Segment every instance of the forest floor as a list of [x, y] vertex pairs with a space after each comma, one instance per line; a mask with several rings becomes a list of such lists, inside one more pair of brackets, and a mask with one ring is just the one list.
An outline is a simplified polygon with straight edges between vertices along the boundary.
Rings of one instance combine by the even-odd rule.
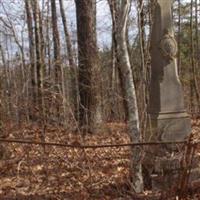
[[[84, 200], [88, 199], [95, 200], [107, 200], [112, 199], [118, 200], [141, 199], [164, 199], [160, 193], [154, 193], [151, 191], [146, 191], [142, 194], [136, 197], [132, 189], [129, 177], [130, 161], [130, 147], [87, 149], [82, 149], [48, 146], [45, 147], [37, 145], [17, 144], [12, 144], [6, 144], [6, 148], [10, 150], [10, 160], [0, 161], [0, 199], [5, 200], [12, 200], [16, 199], [21, 200], [62, 200], [66, 199], [73, 200]], [[65, 130], [58, 127], [48, 126], [45, 131], [46, 142], [54, 142], [72, 144], [87, 144], [91, 145], [104, 144], [120, 144], [130, 142], [127, 133], [126, 126], [122, 123], [109, 123], [107, 132], [95, 135], [87, 135], [81, 138], [78, 134], [69, 133]], [[12, 124], [8, 124], [4, 127], [9, 138], [20, 138], [37, 141], [41, 139], [42, 130], [36, 125], [30, 125], [24, 124], [19, 127]], [[193, 120], [193, 132], [197, 133], [196, 136], [200, 138], [200, 121]], [[196, 190], [191, 192], [186, 199], [200, 199], [200, 191]], [[177, 199], [176, 197], [168, 199]]]

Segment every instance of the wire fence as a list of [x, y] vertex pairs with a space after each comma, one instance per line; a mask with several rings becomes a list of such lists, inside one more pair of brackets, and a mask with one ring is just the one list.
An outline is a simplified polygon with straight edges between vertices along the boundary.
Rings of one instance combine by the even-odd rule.
[[[33, 145], [52, 146], [61, 147], [72, 148], [87, 149], [106, 148], [113, 148], [124, 147], [145, 146], [164, 145], [171, 145], [182, 144], [186, 144], [189, 142], [188, 140], [176, 141], [166, 141], [148, 142], [129, 143], [117, 144], [108, 144], [90, 145], [84, 145], [77, 143], [79, 144], [69, 144], [63, 143], [47, 142], [35, 141], [19, 139], [5, 139], [0, 138], [0, 143], [9, 143], [28, 144]], [[200, 144], [200, 141], [190, 141], [190, 146], [191, 145], [196, 145]]]
[[[140, 146], [145, 147], [149, 146], [170, 145], [183, 145], [184, 149], [181, 150], [183, 150], [180, 162], [181, 170], [178, 172], [179, 176], [177, 184], [177, 188], [176, 193], [183, 197], [185, 196], [188, 190], [190, 173], [191, 173], [192, 165], [194, 160], [195, 152], [197, 151], [197, 147], [200, 143], [200, 140], [194, 139], [191, 137], [186, 140], [176, 141], [165, 141], [145, 142], [131, 143], [109, 144], [97, 144], [99, 145], [81, 144], [78, 143], [74, 144], [61, 143], [53, 142], [48, 142], [36, 140], [30, 140], [19, 138], [0, 138], [0, 143], [4, 144], [8, 143], [12, 143], [24, 145], [31, 145], [48, 146], [65, 148], [82, 149], [96, 149], [111, 148], [136, 147]], [[145, 150], [146, 153], [148, 153], [148, 149], [147, 151]]]

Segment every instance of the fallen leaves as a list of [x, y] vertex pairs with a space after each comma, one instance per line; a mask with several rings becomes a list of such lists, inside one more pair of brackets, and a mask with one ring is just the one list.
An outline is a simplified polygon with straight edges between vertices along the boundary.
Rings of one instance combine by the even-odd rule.
[[[18, 159], [11, 163], [10, 166], [12, 170], [10, 171], [6, 165], [0, 163], [0, 169], [4, 169], [4, 176], [0, 176], [1, 185], [0, 194], [6, 194], [10, 193], [13, 198], [17, 196], [44, 196], [48, 196], [44, 198], [61, 199], [61, 196], [69, 197], [69, 199], [90, 199], [91, 196], [95, 196], [94, 200], [104, 196], [103, 188], [107, 187], [111, 184], [123, 184], [126, 180], [128, 176], [129, 156], [129, 148], [109, 149], [85, 149], [87, 150], [66, 148], [46, 147], [44, 148], [38, 145], [30, 145], [8, 144], [8, 148], [12, 153], [12, 155]], [[68, 133], [59, 127], [58, 129], [49, 126], [46, 130], [45, 136], [46, 134], [45, 140], [49, 142], [65, 142], [78, 145], [89, 144], [103, 144], [124, 143], [129, 141], [128, 137], [126, 134], [126, 128], [124, 124], [109, 124], [109, 129], [115, 129], [116, 132], [112, 131], [108, 133], [104, 133], [97, 135], [85, 135], [83, 138], [72, 133]], [[19, 129], [14, 126], [9, 126], [10, 129], [6, 132], [10, 132], [13, 137], [20, 138], [27, 138], [38, 139], [41, 132], [38, 126], [29, 125], [31, 126], [25, 125]], [[108, 194], [111, 195], [117, 196], [114, 191], [114, 194]], [[91, 192], [95, 190], [95, 195]]]
[[[12, 159], [9, 161], [0, 161], [0, 170], [1, 174], [0, 181], [0, 199], [31, 199], [40, 200], [51, 199], [55, 200], [60, 199], [80, 200], [91, 199], [110, 199], [121, 200], [136, 199], [129, 183], [130, 150], [129, 147], [89, 149], [76, 149], [56, 147], [45, 147], [37, 145], [29, 145], [9, 144], [5, 147], [11, 152]], [[50, 142], [67, 143], [79, 145], [118, 144], [130, 142], [127, 133], [127, 127], [122, 123], [111, 123], [107, 125], [109, 131], [95, 135], [88, 134], [83, 136], [68, 132], [60, 127], [55, 127], [47, 126], [45, 134], [45, 141]], [[39, 140], [42, 130], [37, 126], [32, 124], [30, 125], [24, 124], [20, 129], [13, 125], [8, 125], [6, 132], [10, 133], [10, 136], [18, 138], [29, 138]], [[137, 199], [157, 199], [151, 191], [146, 191]], [[199, 133], [199, 126], [198, 122], [194, 122], [194, 133], [196, 138], [200, 138]]]

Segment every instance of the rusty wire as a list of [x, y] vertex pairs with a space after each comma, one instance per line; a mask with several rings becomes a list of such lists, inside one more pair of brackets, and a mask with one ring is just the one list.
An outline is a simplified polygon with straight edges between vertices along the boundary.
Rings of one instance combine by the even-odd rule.
[[[69, 144], [63, 143], [47, 142], [35, 141], [20, 139], [10, 139], [0, 138], [0, 143], [15, 143], [22, 144], [35, 145], [52, 146], [69, 148], [86, 149], [106, 148], [112, 148], [125, 147], [144, 146], [164, 145], [183, 144], [187, 144], [188, 141], [187, 140], [177, 141], [169, 141], [151, 142], [143, 142], [133, 143], [115, 144], [108, 144], [90, 145], [84, 145], [77, 143], [79, 144]], [[191, 143], [195, 144], [199, 144], [200, 142], [200, 141], [196, 141]]]

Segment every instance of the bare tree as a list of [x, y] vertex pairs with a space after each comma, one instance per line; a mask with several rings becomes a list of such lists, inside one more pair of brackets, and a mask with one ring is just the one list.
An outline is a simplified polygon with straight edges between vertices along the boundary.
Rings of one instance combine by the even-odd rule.
[[[2, 109], [2, 100], [1, 100], [3, 96], [2, 83], [2, 78], [0, 75], [0, 137], [4, 136], [3, 135], [2, 120], [2, 114], [3, 116]], [[4, 147], [1, 143], [0, 145], [0, 160], [4, 157], [5, 151]]]
[[59, 83], [59, 79], [61, 76], [60, 77], [61, 70], [60, 65], [61, 61], [60, 48], [60, 41], [58, 29], [57, 24], [57, 19], [56, 4], [55, 0], [51, 0], [51, 4], [52, 20], [51, 18], [52, 22], [53, 37], [54, 53], [54, 61], [55, 75], [55, 79], [56, 83]]
[[178, 0], [178, 57], [177, 55], [178, 59], [178, 71], [180, 75], [181, 72], [181, 2], [182, 1]]
[[[55, 77], [56, 83], [59, 88], [59, 86], [61, 82], [62, 92], [63, 108], [64, 120], [65, 128], [67, 125], [67, 108], [66, 93], [65, 82], [65, 78], [63, 66], [61, 60], [61, 53], [60, 42], [60, 38], [58, 29], [57, 18], [56, 2], [55, 0], [51, 0], [52, 21], [53, 38], [54, 52], [54, 59]], [[57, 107], [57, 111], [59, 111], [59, 107]]]
[[[117, 36], [117, 24], [116, 24], [119, 16], [118, 15], [118, 11], [117, 7], [118, 7], [117, 1], [109, 0], [108, 1], [108, 2], [110, 9], [112, 20], [112, 45], [111, 50], [112, 60], [112, 64], [111, 83], [111, 89], [112, 95], [111, 102], [111, 112], [113, 115], [114, 111], [113, 109], [115, 108], [114, 104], [116, 103], [115, 100], [112, 99], [114, 96], [115, 91], [116, 93], [116, 85], [117, 75], [119, 75], [120, 86], [121, 88], [123, 99], [123, 104], [125, 113], [125, 117], [127, 117], [128, 113], [128, 110], [125, 98], [125, 93], [123, 84], [124, 84], [123, 80], [122, 79], [122, 73], [119, 66], [119, 60], [118, 53], [117, 45], [118, 47]], [[128, 118], [124, 119], [127, 120], [127, 119]], [[112, 116], [111, 117], [112, 119]]]
[[[141, 142], [141, 137], [139, 121], [138, 107], [137, 104], [135, 87], [134, 85], [132, 71], [128, 52], [127, 41], [127, 24], [129, 9], [130, 11], [131, 1], [129, 0], [118, 1], [116, 8], [116, 11], [118, 16], [116, 19], [116, 32], [117, 52], [117, 56], [119, 61], [119, 65], [121, 73], [125, 94], [126, 103], [128, 112], [128, 123], [129, 133], [130, 137], [133, 142]], [[141, 148], [132, 148], [132, 167], [131, 176], [135, 192], [141, 192], [143, 189], [142, 166], [141, 168]], [[115, 1], [111, 2], [110, 0], [110, 5], [115, 3]]]
[[78, 119], [77, 115], [78, 111], [78, 88], [77, 71], [77, 67], [74, 60], [73, 50], [72, 46], [71, 39], [68, 29], [67, 24], [67, 18], [65, 14], [63, 3], [63, 0], [59, 0], [61, 17], [62, 17], [62, 21], [64, 30], [66, 46], [67, 46], [67, 51], [69, 64], [70, 72], [71, 72], [70, 75], [69, 80], [70, 78], [69, 84], [70, 82], [70, 89], [69, 96], [71, 96], [71, 106], [73, 106], [73, 110], [75, 115], [75, 118]]
[[35, 44], [34, 40], [33, 23], [33, 19], [32, 15], [30, 2], [29, 0], [25, 0], [25, 7], [27, 19], [27, 23], [29, 39], [29, 52], [30, 62], [31, 80], [31, 89], [32, 103], [35, 104], [36, 102], [36, 94], [35, 87], [36, 83], [35, 76]]
[[44, 67], [45, 69], [44, 60], [44, 50], [43, 35], [41, 26], [42, 26], [41, 16], [40, 9], [39, 5], [37, 1], [31, 1], [31, 6], [33, 15], [34, 25], [34, 30], [35, 46], [35, 50], [34, 48], [36, 59], [36, 75], [37, 93], [37, 98], [38, 106], [40, 114], [44, 121], [45, 112], [44, 99], [43, 95], [44, 87]]
[[193, 14], [194, 0], [191, 0], [190, 13], [190, 46], [191, 54], [190, 59], [191, 63], [190, 76], [191, 76], [190, 83], [190, 90], [191, 94], [190, 95], [191, 109], [194, 109], [194, 95], [195, 93], [198, 109], [199, 111], [200, 109], [200, 95], [198, 86], [197, 79], [195, 56], [194, 36], [194, 30], [193, 32], [194, 26], [194, 19]]
[[100, 72], [99, 59], [96, 41], [96, 37], [94, 29], [93, 5], [94, 1], [92, 0], [76, 0], [76, 7], [77, 25], [78, 47], [79, 71], [79, 91], [80, 95], [79, 110], [79, 126], [83, 129], [87, 131], [92, 132], [99, 131], [102, 125], [101, 97], [99, 92], [100, 82]]

